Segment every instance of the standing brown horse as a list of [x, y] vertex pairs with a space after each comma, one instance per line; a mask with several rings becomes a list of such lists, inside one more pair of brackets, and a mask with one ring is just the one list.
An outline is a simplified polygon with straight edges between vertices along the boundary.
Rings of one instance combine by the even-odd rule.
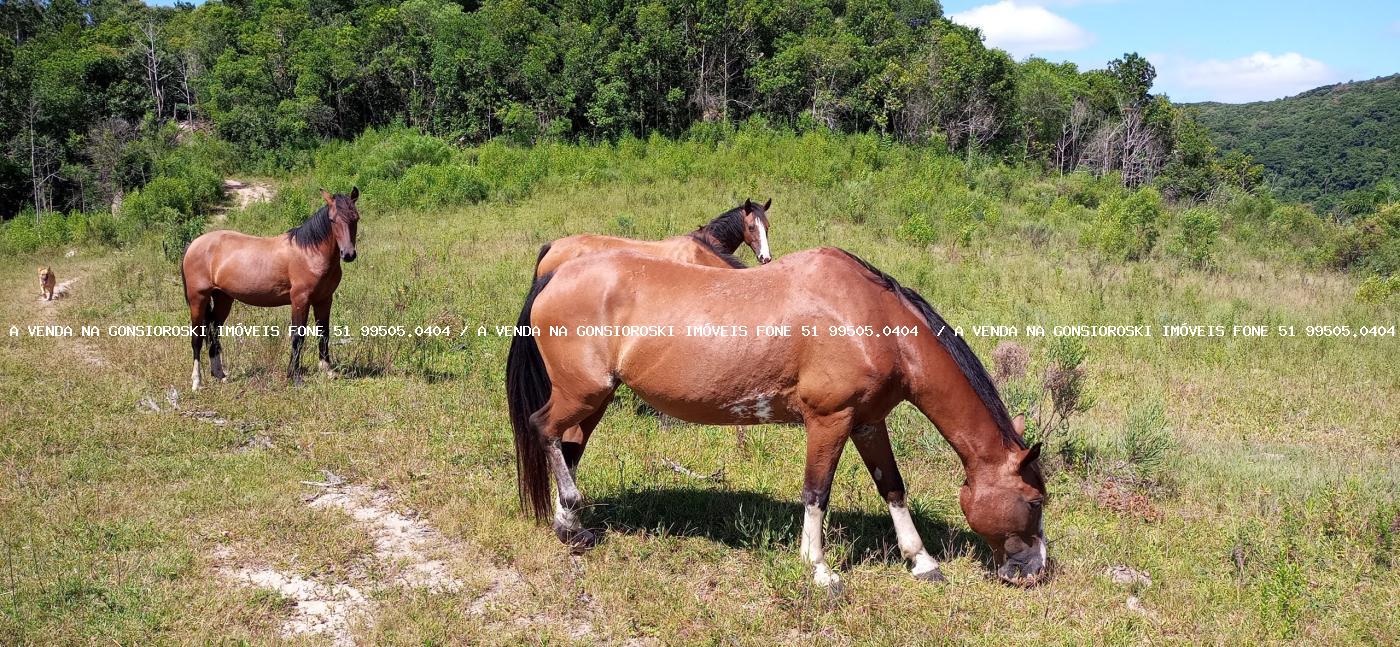
[[598, 252], [627, 250], [651, 256], [719, 268], [741, 268], [745, 265], [732, 255], [742, 243], [748, 245], [761, 265], [772, 261], [768, 240], [770, 225], [766, 211], [771, 205], [771, 199], [760, 206], [747, 199], [742, 204], [716, 217], [707, 224], [688, 234], [657, 241], [646, 241], [590, 234], [574, 235], [554, 241], [542, 247], [536, 268], [536, 278], [552, 272], [567, 261]]
[[[1041, 518], [1046, 492], [1038, 460], [1039, 446], [1026, 448], [1020, 419], [1012, 420], [981, 363], [968, 346], [918, 294], [848, 252], [827, 248], [793, 254], [762, 268], [734, 273], [623, 252], [602, 254], [569, 262], [537, 282], [526, 301], [518, 323], [537, 327], [542, 335], [514, 337], [507, 364], [507, 388], [516, 446], [521, 505], [543, 520], [552, 513], [554, 530], [564, 542], [588, 546], [594, 539], [575, 516], [582, 500], [574, 478], [583, 449], [619, 385], [624, 383], [653, 407], [675, 417], [702, 424], [804, 423], [807, 431], [803, 502], [806, 508], [799, 554], [815, 568], [815, 582], [826, 587], [840, 581], [824, 562], [822, 527], [835, 470], [845, 442], [852, 439], [891, 513], [902, 554], [912, 562], [911, 574], [926, 581], [942, 579], [937, 562], [927, 553], [906, 505], [904, 484], [893, 456], [885, 418], [897, 403], [908, 400], [933, 422], [960, 457], [967, 474], [959, 499], [969, 525], [992, 546], [1002, 579], [1035, 578], [1048, 560]], [[562, 434], [576, 424], [584, 430], [580, 443], [570, 443]], [[758, 328], [764, 325], [791, 326], [787, 334]], [[558, 486], [557, 499], [550, 499], [549, 474]], [[551, 325], [566, 328], [568, 335], [548, 335]]]
[[209, 232], [193, 240], [184, 254], [181, 270], [193, 328], [191, 338], [194, 363], [191, 388], [197, 390], [201, 383], [200, 351], [204, 335], [208, 335], [212, 377], [227, 381], [221, 359], [219, 332], [235, 300], [258, 307], [292, 306], [291, 326], [292, 350], [287, 377], [297, 384], [303, 383], [299, 369], [309, 307], [315, 310], [321, 369], [332, 376], [329, 352], [329, 322], [333, 296], [341, 279], [341, 261], [352, 262], [356, 257], [358, 188], [354, 188], [348, 196], [320, 191], [326, 204], [299, 226], [274, 237], [257, 237], [226, 230]]

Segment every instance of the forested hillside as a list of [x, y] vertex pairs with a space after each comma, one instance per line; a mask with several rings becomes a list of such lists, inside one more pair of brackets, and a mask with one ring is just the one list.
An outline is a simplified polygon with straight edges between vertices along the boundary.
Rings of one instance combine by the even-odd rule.
[[697, 124], [761, 119], [777, 127], [878, 133], [897, 140], [1065, 171], [1120, 172], [1124, 184], [1137, 187], [1165, 173], [1167, 195], [1203, 196], [1219, 183], [1239, 183], [1249, 161], [1218, 165], [1196, 127], [1164, 97], [1150, 93], [1156, 72], [1144, 58], [1129, 53], [1092, 72], [1036, 59], [1018, 65], [1004, 51], [986, 48], [977, 31], [946, 21], [936, 0], [831, 3], [814, 0], [748, 0], [728, 3], [640, 0], [610, 3], [503, 0], [461, 4], [447, 0], [339, 2], [334, 0], [212, 1], [197, 7], [151, 8], [136, 0], [23, 0], [0, 5], [0, 140], [6, 144], [0, 171], [0, 211], [7, 219], [28, 206], [41, 211], [95, 210], [145, 181], [167, 138], [153, 137], [161, 123], [178, 122], [184, 130], [207, 130], [239, 147], [240, 159], [286, 166], [326, 139], [352, 137], [368, 127], [401, 123], [463, 144], [501, 137], [524, 145], [546, 139], [605, 141], [625, 136], [682, 135]]
[[1214, 141], [1224, 150], [1247, 153], [1264, 166], [1278, 196], [1288, 199], [1312, 202], [1320, 209], [1354, 217], [1372, 211], [1377, 204], [1400, 199], [1400, 95], [1400, 74], [1376, 79], [1321, 87], [1285, 99], [1244, 104], [1201, 103], [1188, 106], [1198, 112], [1200, 122], [1210, 128]]
[[[789, 133], [861, 134], [962, 161], [970, 178], [1087, 175], [1130, 190], [1149, 188], [1176, 209], [1211, 204], [1215, 215], [1192, 214], [1210, 234], [1235, 227], [1227, 206], [1245, 195], [1261, 206], [1248, 216], [1300, 245], [1283, 253], [1339, 268], [1389, 275], [1400, 262], [1396, 200], [1384, 183], [1350, 195], [1346, 227], [1318, 222], [1318, 214], [1278, 203], [1243, 143], [1256, 132], [1271, 143], [1258, 151], [1278, 167], [1290, 149], [1306, 165], [1280, 195], [1312, 199], [1301, 177], [1329, 177], [1328, 191], [1363, 185], [1395, 168], [1382, 147], [1394, 137], [1393, 79], [1361, 91], [1332, 89], [1293, 99], [1317, 115], [1259, 116], [1222, 148], [1193, 114], [1152, 89], [1157, 72], [1146, 58], [1130, 52], [1092, 71], [1033, 57], [1019, 64], [1002, 50], [986, 47], [978, 31], [950, 22], [935, 0], [824, 2], [817, 0], [746, 0], [728, 3], [628, 0], [605, 4], [581, 1], [494, 0], [464, 5], [448, 0], [216, 0], [197, 6], [150, 7], [137, 0], [24, 0], [0, 4], [0, 215], [0, 249], [30, 250], [75, 239], [120, 246], [154, 233], [170, 257], [177, 257], [221, 197], [222, 176], [236, 171], [279, 174], [311, 164], [321, 148], [376, 128], [405, 126], [459, 149], [491, 142], [524, 148], [541, 144], [618, 145], [657, 137], [714, 143], [728, 139], [740, 126]], [[1339, 111], [1362, 125], [1340, 133], [1342, 121], [1323, 117]], [[400, 180], [407, 166], [374, 173]], [[1203, 107], [1213, 121], [1225, 108]], [[414, 162], [436, 163], [412, 152]]]

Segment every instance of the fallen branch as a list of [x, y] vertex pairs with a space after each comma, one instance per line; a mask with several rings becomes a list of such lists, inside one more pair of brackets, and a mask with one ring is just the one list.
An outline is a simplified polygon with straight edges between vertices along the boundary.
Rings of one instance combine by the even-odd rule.
[[668, 458], [663, 457], [661, 460], [673, 471], [684, 476], [694, 479], [699, 480], [719, 482], [724, 482], [725, 478], [725, 469], [721, 468], [709, 475], [699, 474]]

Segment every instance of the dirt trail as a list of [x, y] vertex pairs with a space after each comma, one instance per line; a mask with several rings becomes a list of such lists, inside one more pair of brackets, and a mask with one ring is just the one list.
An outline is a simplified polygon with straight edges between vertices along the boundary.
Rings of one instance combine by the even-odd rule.
[[256, 203], [270, 201], [275, 194], [273, 189], [269, 184], [258, 182], [245, 182], [227, 177], [223, 183], [224, 190], [229, 199], [229, 204], [214, 210], [211, 219], [212, 224], [221, 224], [226, 220], [228, 212], [233, 209], [242, 210]]
[[[255, 558], [236, 559], [231, 550], [221, 547], [214, 552], [214, 562], [221, 576], [234, 582], [275, 591], [296, 603], [281, 629], [287, 638], [315, 634], [327, 637], [336, 645], [354, 645], [351, 629], [357, 622], [373, 622], [373, 603], [365, 593], [384, 588], [420, 589], [435, 592], [458, 592], [465, 586], [448, 565], [448, 559], [478, 552], [462, 541], [451, 539], [410, 511], [405, 511], [390, 492], [347, 482], [327, 471], [325, 481], [303, 483], [321, 490], [306, 501], [311, 509], [335, 509], [343, 512], [374, 541], [374, 553], [336, 580], [310, 579], [268, 568]], [[489, 576], [486, 589], [469, 604], [470, 614], [484, 615], [498, 598], [524, 589], [525, 579], [514, 568], [475, 564], [472, 571]], [[387, 577], [371, 582], [366, 573], [388, 573]]]
[[[68, 299], [73, 291], [73, 287], [83, 279], [82, 274], [61, 281], [55, 285], [52, 301], [41, 296], [37, 297], [38, 308], [36, 313], [42, 324], [57, 323], [57, 304], [62, 300]], [[63, 340], [63, 345], [76, 355], [84, 362], [96, 367], [107, 367], [111, 365], [86, 338], [78, 336], [56, 338]]]

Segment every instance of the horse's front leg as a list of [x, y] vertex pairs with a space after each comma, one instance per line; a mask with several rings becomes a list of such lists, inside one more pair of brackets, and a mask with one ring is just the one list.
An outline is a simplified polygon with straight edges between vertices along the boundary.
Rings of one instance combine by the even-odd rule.
[[945, 582], [937, 561], [928, 553], [914, 524], [906, 500], [905, 486], [894, 458], [886, 423], [882, 419], [879, 423], [859, 426], [855, 429], [851, 438], [872, 477], [881, 496], [888, 505], [902, 555], [911, 562], [911, 574], [917, 579], [934, 582]]
[[291, 356], [287, 376], [290, 381], [299, 386], [303, 383], [300, 372], [301, 354], [304, 342], [304, 334], [308, 318], [309, 305], [305, 299], [292, 301], [291, 338]]
[[330, 339], [330, 316], [332, 301], [332, 297], [326, 297], [323, 301], [313, 304], [316, 323], [316, 329], [319, 336], [318, 346], [319, 352], [319, 369], [325, 373], [328, 378], [335, 378], [337, 375], [332, 367], [329, 351]]
[[814, 581], [819, 586], [839, 591], [840, 577], [826, 565], [823, 544], [823, 525], [829, 502], [830, 490], [841, 453], [852, 429], [853, 411], [847, 410], [827, 416], [810, 418], [806, 421], [807, 439], [806, 465], [802, 495], [804, 507], [804, 521], [799, 552], [802, 559], [814, 567]]

